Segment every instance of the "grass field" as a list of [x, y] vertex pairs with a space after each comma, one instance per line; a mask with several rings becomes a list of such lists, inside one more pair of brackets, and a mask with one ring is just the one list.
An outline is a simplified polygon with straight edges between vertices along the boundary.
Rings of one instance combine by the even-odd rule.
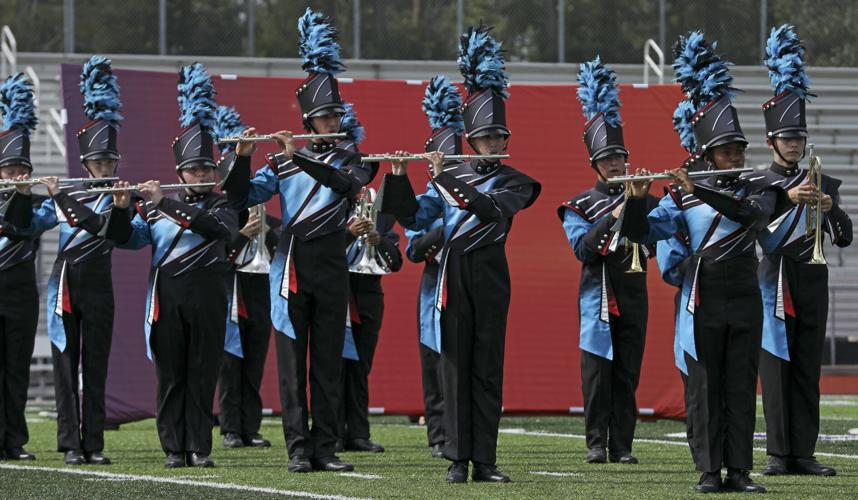
[[[447, 461], [430, 458], [423, 428], [409, 423], [405, 417], [373, 417], [373, 439], [386, 446], [384, 454], [342, 453], [341, 457], [355, 464], [355, 474], [291, 474], [286, 471], [287, 456], [278, 419], [265, 419], [262, 431], [274, 444], [273, 448], [225, 450], [215, 428], [214, 468], [165, 470], [153, 419], [126, 425], [106, 434], [106, 452], [115, 463], [109, 467], [65, 466], [55, 448], [55, 422], [32, 415], [30, 421], [31, 441], [27, 448], [39, 457], [35, 462], [0, 462], [0, 498], [164, 498], [199, 499], [308, 497], [319, 498], [686, 498], [695, 496], [691, 488], [697, 479], [683, 435], [684, 424], [674, 421], [645, 421], [638, 424], [634, 451], [641, 461], [640, 465], [589, 465], [584, 463], [583, 419], [575, 417], [505, 417], [499, 441], [498, 465], [514, 479], [512, 485], [484, 484], [449, 485], [444, 482]], [[858, 398], [828, 397], [822, 403], [822, 437], [817, 448], [818, 459], [839, 469], [834, 478], [800, 477], [755, 477], [769, 488], [769, 496], [784, 498], [858, 498]], [[765, 465], [764, 439], [756, 440], [755, 472]], [[757, 432], [765, 432], [762, 410], [758, 409]]]

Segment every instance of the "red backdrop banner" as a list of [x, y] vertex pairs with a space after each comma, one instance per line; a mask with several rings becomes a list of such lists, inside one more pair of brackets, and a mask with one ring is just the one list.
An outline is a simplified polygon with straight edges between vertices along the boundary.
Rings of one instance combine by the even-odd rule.
[[[556, 212], [559, 203], [592, 186], [595, 180], [581, 137], [584, 122], [574, 85], [513, 85], [507, 105], [508, 123], [512, 131], [508, 163], [542, 182], [542, 195], [532, 207], [517, 216], [507, 246], [512, 282], [512, 300], [508, 320], [503, 401], [505, 413], [566, 412], [582, 405], [579, 362], [577, 292], [580, 268], [566, 240]], [[108, 383], [108, 419], [121, 422], [154, 415], [155, 371], [145, 355], [143, 331], [143, 309], [150, 252], [116, 250], [113, 267], [117, 309]], [[131, 181], [176, 179], [170, 144], [179, 129], [175, 74], [117, 69], [125, 116], [118, 141], [122, 156], [119, 175]], [[370, 406], [388, 413], [422, 414], [422, 403], [416, 325], [417, 286], [422, 266], [408, 262], [399, 273], [384, 277], [385, 315], [370, 382]], [[384, 81], [351, 81], [341, 78], [340, 91], [344, 99], [352, 103], [368, 135], [361, 148], [364, 152], [421, 151], [430, 130], [420, 105], [426, 82]], [[620, 94], [625, 137], [632, 165], [659, 171], [679, 165], [685, 156], [672, 129], [671, 114], [681, 95], [677, 86], [622, 86]], [[681, 380], [673, 363], [673, 289], [663, 284], [653, 263], [649, 272], [649, 325], [638, 399], [639, 407], [665, 417], [680, 417], [683, 409]], [[235, 106], [245, 122], [263, 133], [282, 129], [301, 130], [300, 116], [294, 92], [301, 80], [292, 78], [214, 76], [218, 103]], [[66, 131], [70, 175], [82, 176], [75, 133], [84, 123], [78, 86], [80, 66], [62, 66], [63, 101], [70, 119]], [[280, 411], [273, 341], [262, 386], [265, 406]], [[416, 192], [422, 192], [425, 187], [422, 165], [411, 173]], [[256, 167], [263, 165], [263, 153], [274, 150], [266, 143], [253, 157]], [[280, 213], [276, 198], [267, 205], [272, 216]]]

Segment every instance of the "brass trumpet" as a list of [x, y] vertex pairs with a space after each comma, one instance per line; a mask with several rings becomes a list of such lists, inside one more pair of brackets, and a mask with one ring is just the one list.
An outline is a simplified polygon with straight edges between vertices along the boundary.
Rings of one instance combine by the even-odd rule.
[[[278, 139], [273, 135], [267, 135], [235, 136], [220, 138], [217, 142], [222, 144], [244, 142], [266, 142], [275, 141]], [[324, 134], [295, 134], [291, 137], [295, 139], [334, 138], [342, 139], [347, 137], [347, 133], [328, 133]]]
[[[636, 242], [629, 242], [627, 237], [625, 243], [626, 250], [629, 250], [629, 246], [631, 246], [632, 256], [632, 260], [629, 268], [624, 272], [629, 273], [645, 273], [645, 270], [643, 269], [640, 257], [640, 245]], [[630, 197], [631, 189], [627, 182], [624, 194], [624, 199], [627, 201]], [[626, 174], [628, 174], [629, 164], [625, 163]], [[635, 177], [634, 175], [629, 177]]]
[[[813, 231], [814, 241], [812, 256], [807, 264], [826, 265], [827, 261], [824, 255], [822, 244], [822, 236], [821, 225], [822, 221], [821, 200], [821, 192], [815, 203], [808, 206], [808, 213], [806, 219], [806, 235], [810, 235]], [[810, 184], [820, 190], [822, 183], [822, 163], [820, 158], [814, 154], [814, 144], [809, 144], [809, 159], [808, 176]]]
[[[350, 267], [350, 271], [361, 274], [382, 275], [390, 273], [390, 269], [378, 261], [376, 247], [368, 244], [367, 239], [367, 235], [361, 235], [356, 244], [360, 244], [360, 260]], [[377, 203], [379, 199], [376, 195], [376, 191], [370, 187], [363, 187], [358, 197], [354, 212], [355, 217], [361, 219], [369, 219], [374, 229], [377, 225], [378, 213], [378, 208]]]
[[[166, 184], [160, 185], [161, 190], [164, 191], [180, 190], [188, 188], [194, 188], [213, 187], [217, 186], [217, 183], [212, 182], [210, 183], [188, 183]], [[87, 189], [87, 193], [99, 194], [104, 193], [114, 193], [127, 191], [132, 192], [142, 190], [140, 185], [135, 186], [121, 187], [116, 186], [108, 187], [93, 188]]]
[[262, 230], [252, 238], [250, 248], [255, 251], [251, 261], [239, 267], [237, 271], [258, 274], [268, 274], [270, 271], [270, 262], [271, 258], [265, 243], [266, 231], [265, 232], [266, 222], [266, 211], [265, 204], [262, 203], [249, 208], [250, 214], [255, 215], [262, 221]]
[[[404, 161], [412, 161], [427, 160], [424, 156], [419, 154], [391, 155], [375, 154], [377, 155], [368, 155], [361, 158], [361, 162], [395, 161], [395, 160]], [[507, 154], [487, 155], [473, 155], [463, 154], [461, 155], [445, 155], [444, 160], [464, 161], [477, 160], [483, 160], [506, 159], [511, 156]]]

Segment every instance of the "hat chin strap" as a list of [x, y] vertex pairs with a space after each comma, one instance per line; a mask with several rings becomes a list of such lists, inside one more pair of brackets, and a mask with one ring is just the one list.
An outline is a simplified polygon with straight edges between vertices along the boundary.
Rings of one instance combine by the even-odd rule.
[[801, 157], [795, 162], [789, 162], [783, 155], [780, 151], [777, 145], [776, 141], [777, 137], [776, 136], [771, 139], [772, 148], [775, 152], [781, 159], [785, 163], [789, 165], [797, 165], [801, 160], [805, 158], [807, 149], [807, 138], [804, 138], [804, 144]]

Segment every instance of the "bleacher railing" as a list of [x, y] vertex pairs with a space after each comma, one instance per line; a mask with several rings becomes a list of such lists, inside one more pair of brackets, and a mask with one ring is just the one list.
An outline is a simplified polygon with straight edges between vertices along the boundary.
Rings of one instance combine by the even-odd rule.
[[17, 66], [17, 43], [13, 33], [9, 26], [5, 25], [0, 30], [0, 77], [5, 77], [16, 72]]
[[[644, 43], [643, 54], [643, 81], [644, 85], [649, 85], [650, 71], [652, 71], [658, 78], [658, 83], [663, 85], [664, 79], [664, 54], [662, 50], [653, 39], [649, 39]], [[658, 62], [652, 57], [651, 52], [657, 56]]]

